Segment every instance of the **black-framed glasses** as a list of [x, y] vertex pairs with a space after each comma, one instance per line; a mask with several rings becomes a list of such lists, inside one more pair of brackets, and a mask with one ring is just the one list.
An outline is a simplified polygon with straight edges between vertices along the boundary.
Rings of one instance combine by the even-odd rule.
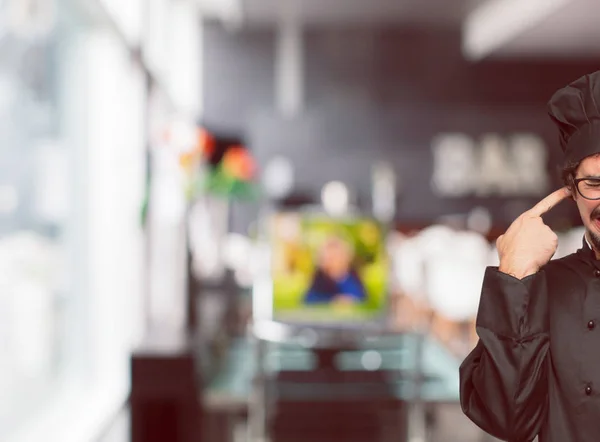
[[579, 178], [574, 180], [574, 184], [577, 189], [578, 193], [584, 198], [590, 200], [600, 200], [600, 177], [588, 177], [584, 178]]

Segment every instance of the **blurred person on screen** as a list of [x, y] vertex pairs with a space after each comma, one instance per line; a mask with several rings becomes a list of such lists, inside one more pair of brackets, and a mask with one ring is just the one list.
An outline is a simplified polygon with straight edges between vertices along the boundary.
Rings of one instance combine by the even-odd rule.
[[317, 267], [311, 284], [304, 298], [304, 302], [309, 305], [334, 303], [338, 304], [352, 304], [364, 301], [366, 297], [365, 290], [357, 272], [352, 267], [354, 253], [350, 244], [337, 236], [331, 236], [326, 239], [319, 249]]

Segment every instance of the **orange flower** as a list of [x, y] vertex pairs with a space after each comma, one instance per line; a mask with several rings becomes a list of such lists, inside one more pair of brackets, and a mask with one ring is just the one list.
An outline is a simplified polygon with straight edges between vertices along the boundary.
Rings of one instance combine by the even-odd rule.
[[227, 150], [223, 158], [222, 163], [223, 170], [228, 174], [238, 179], [246, 181], [252, 179], [256, 171], [256, 166], [252, 158], [246, 149], [242, 146], [233, 146]]

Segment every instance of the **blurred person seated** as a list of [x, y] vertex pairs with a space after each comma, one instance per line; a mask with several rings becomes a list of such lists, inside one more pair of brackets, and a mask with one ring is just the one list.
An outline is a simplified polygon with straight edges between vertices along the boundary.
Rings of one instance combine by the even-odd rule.
[[489, 262], [492, 248], [484, 236], [476, 232], [465, 230], [458, 230], [442, 224], [433, 224], [412, 235], [396, 242], [393, 253], [394, 259], [394, 271], [401, 293], [401, 302], [397, 309], [397, 314], [403, 317], [404, 326], [428, 325], [432, 334], [455, 354], [462, 355], [476, 344], [475, 321], [479, 298], [480, 285], [485, 269]]
[[424, 273], [423, 254], [419, 244], [418, 231], [413, 231], [406, 235], [394, 232], [389, 245], [389, 253], [392, 258], [393, 280], [394, 285], [392, 296], [395, 327], [399, 329], [409, 329], [419, 325], [428, 323], [431, 312], [426, 298]]
[[428, 257], [426, 269], [427, 273], [428, 297], [433, 310], [432, 325], [433, 332], [456, 354], [463, 355], [467, 353], [476, 345], [477, 339], [475, 327], [475, 320], [479, 304], [479, 297], [485, 270], [489, 262], [491, 246], [487, 239], [477, 232], [463, 230], [454, 233], [443, 252]]

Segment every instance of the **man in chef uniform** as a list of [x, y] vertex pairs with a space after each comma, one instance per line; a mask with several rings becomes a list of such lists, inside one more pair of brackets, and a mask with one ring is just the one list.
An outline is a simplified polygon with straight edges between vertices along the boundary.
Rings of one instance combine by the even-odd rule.
[[[478, 344], [462, 363], [460, 370], [460, 398], [463, 412], [486, 432], [502, 440], [517, 442], [532, 441], [537, 435], [540, 442], [598, 442], [600, 438], [600, 71], [578, 79], [555, 93], [548, 105], [549, 115], [558, 128], [563, 158], [563, 177], [565, 186], [549, 195], [516, 219], [497, 242], [499, 266], [486, 268], [477, 317]], [[550, 260], [557, 249], [557, 235], [542, 221], [542, 216], [562, 201], [570, 198], [576, 204], [585, 228], [581, 249], [560, 259]]]

